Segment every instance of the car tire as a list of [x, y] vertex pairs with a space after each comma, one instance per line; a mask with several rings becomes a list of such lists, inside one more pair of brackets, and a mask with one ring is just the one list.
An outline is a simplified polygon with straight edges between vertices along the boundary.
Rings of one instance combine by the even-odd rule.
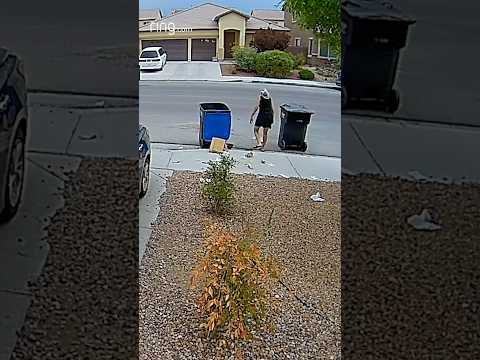
[[143, 198], [146, 194], [148, 190], [149, 186], [150, 174], [150, 157], [149, 157], [145, 160], [141, 176], [142, 176], [141, 181], [140, 198]]
[[0, 213], [0, 222], [5, 222], [14, 217], [17, 212], [22, 199], [25, 176], [25, 152], [26, 136], [24, 128], [18, 128], [13, 141], [12, 149], [9, 156], [7, 167], [7, 178], [4, 197], [5, 201], [5, 205], [3, 209]]

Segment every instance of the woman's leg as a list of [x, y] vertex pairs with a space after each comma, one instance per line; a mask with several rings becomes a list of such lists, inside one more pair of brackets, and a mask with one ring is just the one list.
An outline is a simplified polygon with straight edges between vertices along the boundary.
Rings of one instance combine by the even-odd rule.
[[259, 133], [260, 127], [256, 126], [254, 128], [254, 134], [256, 139], [257, 145], [256, 143], [256, 147], [258, 147], [262, 145], [261, 138]]
[[265, 127], [263, 129], [263, 140], [262, 145], [263, 149], [265, 147], [267, 143], [268, 137], [269, 128]]

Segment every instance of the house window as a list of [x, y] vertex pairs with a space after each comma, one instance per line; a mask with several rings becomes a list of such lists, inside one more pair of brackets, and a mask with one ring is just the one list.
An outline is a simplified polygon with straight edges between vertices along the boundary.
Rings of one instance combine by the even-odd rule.
[[300, 47], [301, 45], [301, 38], [295, 38], [295, 45], [296, 47]]
[[333, 59], [336, 57], [334, 51], [330, 48], [329, 44], [325, 41], [322, 42], [319, 38], [318, 43], [319, 52], [318, 57], [320, 58]]
[[308, 45], [308, 55], [310, 58], [313, 54], [313, 50], [314, 40], [313, 38], [309, 38]]

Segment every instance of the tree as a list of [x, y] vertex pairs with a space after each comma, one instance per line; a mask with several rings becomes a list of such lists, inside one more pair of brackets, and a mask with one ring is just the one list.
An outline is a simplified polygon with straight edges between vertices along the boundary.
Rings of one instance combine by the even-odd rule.
[[337, 59], [340, 60], [341, 54], [341, 0], [284, 0], [284, 9], [290, 12], [297, 20], [299, 24], [305, 28], [313, 30], [314, 32], [318, 31], [319, 36], [326, 40], [337, 55]]
[[269, 29], [261, 29], [256, 32], [254, 36], [254, 43], [255, 47], [261, 51], [274, 50], [279, 50], [283, 51], [287, 48], [290, 40], [290, 36], [287, 32], [281, 31], [276, 31]]

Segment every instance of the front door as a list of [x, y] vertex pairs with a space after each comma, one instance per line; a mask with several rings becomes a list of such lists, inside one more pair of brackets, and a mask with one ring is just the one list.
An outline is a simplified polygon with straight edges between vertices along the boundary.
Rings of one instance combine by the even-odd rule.
[[224, 41], [225, 47], [224, 45], [225, 51], [225, 58], [229, 59], [232, 58], [233, 58], [233, 54], [232, 49], [236, 44], [235, 43], [235, 32], [230, 32], [232, 31], [228, 32], [225, 32], [224, 35]]

